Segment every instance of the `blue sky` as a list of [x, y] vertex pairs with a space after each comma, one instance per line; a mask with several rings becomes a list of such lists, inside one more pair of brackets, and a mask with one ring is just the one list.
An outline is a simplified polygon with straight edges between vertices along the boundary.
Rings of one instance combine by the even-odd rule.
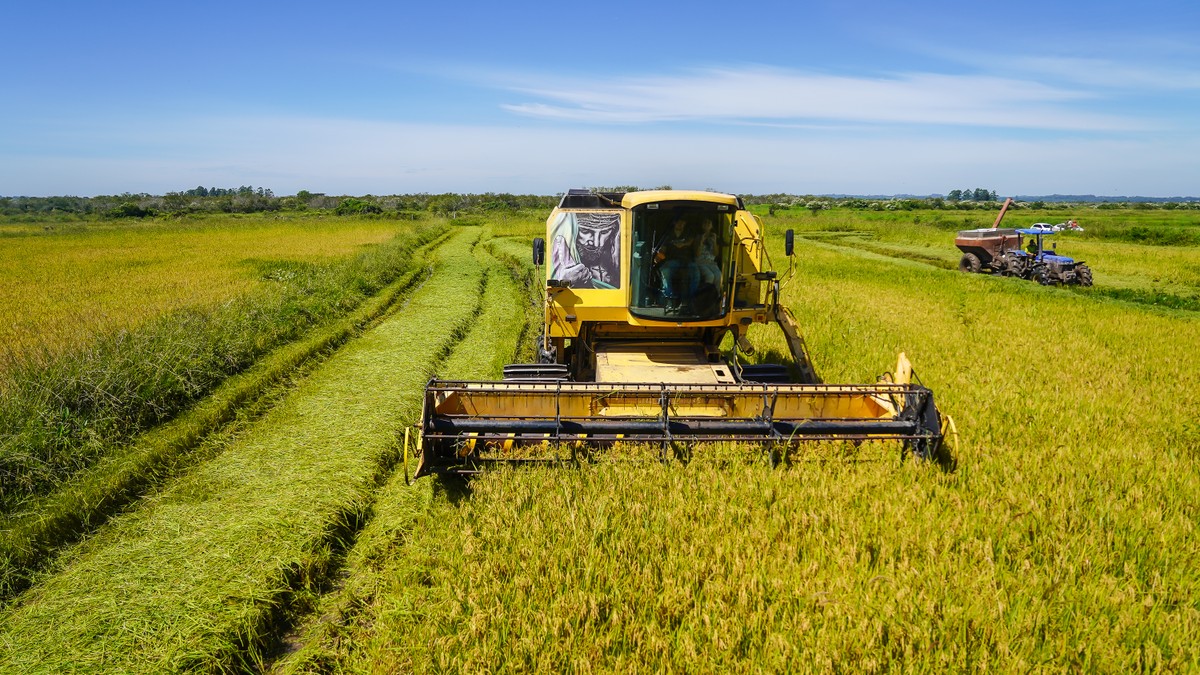
[[659, 6], [640, 2], [578, 3], [242, 3], [44, 2], [7, 5], [0, 49], [0, 195], [83, 195], [179, 191], [194, 187], [262, 186], [284, 196], [301, 190], [352, 195], [434, 192], [557, 193], [571, 187], [635, 185], [762, 193], [933, 194], [977, 186], [1010, 194], [1200, 195], [1200, 4], [1194, 0], [1127, 2], [691, 3]]

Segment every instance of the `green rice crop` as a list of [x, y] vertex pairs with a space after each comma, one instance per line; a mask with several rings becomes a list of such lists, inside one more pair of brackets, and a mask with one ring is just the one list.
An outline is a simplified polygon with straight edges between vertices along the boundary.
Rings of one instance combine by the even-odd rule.
[[[1199, 368], [1196, 314], [1117, 302], [1068, 290], [969, 275], [887, 255], [801, 243], [795, 274], [784, 286], [784, 300], [797, 314], [819, 371], [828, 382], [873, 382], [904, 351], [960, 432], [956, 473], [901, 459], [897, 451], [872, 462], [798, 461], [774, 471], [763, 462], [626, 465], [606, 462], [571, 470], [496, 470], [462, 485], [429, 481], [407, 487], [394, 479], [382, 492], [396, 509], [379, 510], [346, 566], [354, 583], [307, 644], [308, 658], [283, 663], [283, 672], [668, 671], [777, 672], [992, 671], [1179, 672], [1200, 669], [1200, 549], [1195, 546], [1200, 500], [1200, 429], [1193, 415], [1200, 398], [1186, 374]], [[765, 329], [751, 334], [760, 352], [787, 353], [781, 336]]]
[[167, 420], [206, 395], [228, 377], [243, 370], [269, 350], [298, 338], [322, 323], [346, 314], [410, 268], [414, 249], [438, 234], [438, 227], [421, 227], [404, 230], [387, 244], [372, 247], [348, 258], [317, 264], [297, 261], [264, 263], [273, 281], [270, 285], [212, 308], [191, 307], [160, 316], [129, 330], [103, 335], [85, 348], [61, 353], [43, 362], [19, 361], [0, 380], [0, 514], [19, 511], [28, 499], [47, 494], [78, 472], [130, 440], [136, 433]]
[[0, 619], [0, 671], [41, 672], [92, 670], [152, 672], [186, 669], [216, 670], [253, 668], [273, 641], [275, 623], [316, 590], [341, 548], [367, 516], [377, 486], [395, 457], [399, 422], [413, 418], [430, 365], [478, 309], [478, 299], [468, 293], [479, 287], [482, 273], [469, 250], [479, 231], [461, 230], [442, 250], [433, 276], [392, 316], [327, 360], [288, 397], [208, 461], [194, 468], [65, 556], [45, 579], [21, 596]]
[[[31, 501], [23, 512], [5, 518], [0, 526], [6, 536], [0, 541], [0, 598], [6, 598], [26, 585], [32, 571], [48, 562], [50, 553], [93, 528], [151, 486], [156, 485], [189, 464], [206, 457], [198, 446], [214, 444], [205, 437], [233, 421], [244, 425], [271, 403], [272, 395], [283, 383], [297, 378], [323, 356], [355, 335], [364, 326], [382, 316], [425, 270], [414, 269], [350, 315], [266, 356], [245, 372], [230, 378], [208, 397], [181, 416], [136, 438], [128, 447], [117, 449], [43, 498]], [[414, 263], [425, 256], [415, 255]]]
[[87, 347], [98, 335], [120, 330], [129, 330], [169, 312], [215, 306], [277, 279], [272, 266], [280, 264], [317, 264], [352, 256], [364, 247], [388, 241], [412, 226], [359, 218], [324, 217], [290, 218], [265, 216], [216, 216], [184, 221], [98, 221], [66, 229], [50, 221], [23, 235], [0, 236], [0, 374], [15, 363], [32, 361], [38, 364], [63, 352]]
[[[399, 425], [416, 419], [422, 386], [432, 370], [446, 377], [492, 378], [510, 356], [537, 294], [511, 285], [528, 277], [528, 242], [541, 225], [522, 221], [481, 228], [459, 227], [432, 276], [404, 307], [324, 363], [279, 406], [240, 432], [200, 465], [75, 549], [0, 617], [0, 670], [278, 670], [282, 672], [557, 672], [570, 671], [791, 672], [980, 671], [1187, 672], [1200, 670], [1200, 468], [1199, 397], [1188, 375], [1200, 366], [1196, 312], [1115, 301], [1100, 294], [961, 273], [934, 265], [960, 223], [821, 212], [768, 219], [775, 266], [783, 267], [780, 224], [805, 221], [794, 273], [783, 284], [783, 298], [799, 319], [818, 371], [827, 382], [872, 383], [904, 351], [959, 431], [957, 472], [901, 458], [897, 450], [852, 463], [802, 451], [779, 469], [758, 457], [681, 463], [595, 461], [572, 469], [495, 470], [467, 482], [424, 479], [410, 486], [390, 465], [398, 456]], [[1169, 276], [1180, 293], [1191, 283], [1194, 249], [1162, 246], [1159, 258], [1116, 236], [1075, 239], [1101, 274], [1104, 261], [1141, 255], [1157, 267], [1130, 271], [1137, 289]], [[779, 332], [756, 328], [750, 337], [762, 355], [787, 353]], [[291, 656], [272, 663], [281, 624], [307, 616], [283, 647]], [[865, 231], [869, 246], [849, 246], [839, 238]]]

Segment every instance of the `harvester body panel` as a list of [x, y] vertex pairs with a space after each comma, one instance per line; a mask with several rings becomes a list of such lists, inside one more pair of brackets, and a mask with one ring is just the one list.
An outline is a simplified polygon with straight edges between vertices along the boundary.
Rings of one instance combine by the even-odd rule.
[[[838, 441], [893, 440], [922, 456], [933, 457], [946, 430], [928, 389], [911, 381], [911, 367], [902, 353], [896, 368], [873, 385], [822, 384], [814, 370], [794, 315], [779, 302], [779, 278], [769, 269], [762, 222], [733, 194], [664, 190], [607, 194], [571, 189], [548, 217], [546, 240], [534, 243], [534, 263], [545, 250], [544, 322], [538, 337], [539, 364], [512, 365], [513, 379], [495, 382], [431, 381], [426, 390], [419, 433], [419, 474], [475, 471], [488, 460], [522, 458], [524, 448], [591, 448], [633, 443], [675, 447], [697, 443], [743, 443], [756, 446], [791, 447], [809, 440]], [[754, 353], [747, 339], [748, 326], [774, 323], [780, 325], [793, 360], [790, 364], [749, 364], [737, 357]]]

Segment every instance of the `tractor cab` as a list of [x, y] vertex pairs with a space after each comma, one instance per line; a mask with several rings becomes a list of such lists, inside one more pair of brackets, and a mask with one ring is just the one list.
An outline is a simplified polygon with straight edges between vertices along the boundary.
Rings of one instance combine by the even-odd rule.
[[1046, 250], [1044, 238], [1049, 236], [1054, 232], [1038, 227], [1018, 229], [1019, 234], [1031, 237], [1023, 252], [1034, 257], [1038, 261], [1062, 264], [1074, 263], [1073, 258], [1056, 255], [1056, 246], [1052, 245], [1050, 250]]
[[1028, 271], [1028, 277], [1044, 285], [1055, 284], [1074, 284], [1091, 287], [1093, 280], [1090, 268], [1085, 264], [1070, 257], [1058, 255], [1053, 245], [1049, 251], [1044, 246], [1044, 238], [1050, 236], [1054, 232], [1037, 227], [1016, 230], [1020, 235], [1032, 237], [1026, 250], [1012, 252], [1018, 255], [1025, 256], [1026, 262], [1024, 266]]

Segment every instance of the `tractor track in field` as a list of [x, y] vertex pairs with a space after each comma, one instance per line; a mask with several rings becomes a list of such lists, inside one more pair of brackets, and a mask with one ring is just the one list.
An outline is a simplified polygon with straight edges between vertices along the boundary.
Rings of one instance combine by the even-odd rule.
[[[1161, 310], [1166, 309], [1200, 313], [1200, 288], [1190, 296], [1153, 289], [1116, 288], [1097, 286], [1085, 288], [1077, 286], [1062, 286], [1069, 291], [1093, 299], [1128, 303], [1141, 307]], [[898, 250], [866, 241], [858, 236], [840, 236], [836, 237], [802, 237], [811, 243], [833, 250], [851, 251], [858, 255], [865, 253], [893, 260], [914, 262], [938, 269], [957, 271], [957, 264], [936, 255]]]
[[[425, 379], [452, 359], [461, 365], [481, 357], [462, 341], [474, 332], [491, 282], [517, 274], [480, 243], [477, 228], [458, 228], [430, 249], [431, 262], [385, 309], [361, 325], [354, 339], [335, 345], [253, 401], [256, 408], [210, 434], [195, 456], [81, 542], [69, 548], [0, 613], [1, 670], [44, 672], [84, 669], [143, 672], [183, 669], [259, 672], [303, 645], [300, 637], [324, 598], [335, 597], [345, 576], [345, 558], [373, 517], [381, 488], [397, 478], [402, 422], [414, 421]], [[355, 370], [380, 376], [380, 382], [407, 382], [399, 392], [363, 381], [356, 387], [328, 371], [345, 371], [351, 379]], [[363, 402], [382, 390], [388, 401], [386, 414]], [[408, 357], [395, 351], [409, 349], [429, 355]], [[235, 551], [247, 539], [265, 543]], [[252, 533], [239, 538], [232, 531], [249, 527]], [[289, 471], [302, 480], [287, 482]], [[189, 553], [193, 539], [201, 548]], [[458, 286], [471, 279], [466, 293]]]
[[[147, 432], [124, 453], [110, 456], [65, 485], [61, 490], [38, 501], [28, 513], [6, 516], [0, 523], [7, 539], [4, 550], [0, 550], [0, 608], [13, 601], [47, 569], [52, 569], [57, 554], [68, 546], [84, 539], [139, 499], [152, 493], [176, 475], [219, 454], [242, 430], [255, 421], [349, 341], [401, 310], [432, 274], [432, 266], [426, 265], [423, 279], [415, 271], [406, 274], [375, 297], [383, 306], [372, 306], [372, 300], [344, 319], [314, 330], [309, 336], [278, 348], [241, 375], [233, 377], [193, 409], [161, 427]], [[448, 238], [443, 233], [417, 251], [426, 258]], [[95, 484], [107, 487], [97, 491]]]
[[[304, 625], [320, 617], [314, 616], [323, 599], [335, 595], [341, 590], [346, 578], [345, 568], [346, 556], [357, 544], [360, 533], [373, 520], [376, 501], [384, 485], [396, 478], [396, 468], [402, 457], [393, 455], [384, 458], [370, 504], [352, 521], [351, 526], [331, 533], [326, 542], [335, 554], [321, 579], [308, 580], [315, 586], [315, 596], [306, 598], [288, 611], [274, 617], [269, 628], [270, 637], [262, 646], [264, 661], [261, 672], [274, 670], [274, 664], [299, 651], [304, 645]], [[428, 371], [435, 374], [460, 347], [463, 339], [471, 330], [473, 316], [479, 314], [487, 289], [491, 268], [483, 268], [474, 296], [475, 300], [469, 315], [448, 331], [447, 340], [429, 363]], [[411, 294], [395, 312], [400, 313], [411, 302]], [[433, 277], [434, 270], [431, 265], [421, 287]], [[479, 240], [471, 245], [471, 253], [475, 254]]]

